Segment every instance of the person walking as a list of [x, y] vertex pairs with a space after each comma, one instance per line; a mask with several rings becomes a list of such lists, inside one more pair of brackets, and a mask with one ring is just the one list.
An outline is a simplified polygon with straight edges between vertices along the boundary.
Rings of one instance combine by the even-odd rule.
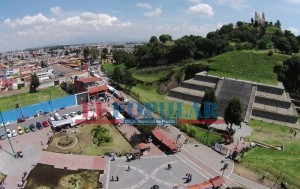
[[132, 170], [131, 169], [129, 165], [128, 166], [128, 171]]
[[114, 177], [112, 175], [111, 181], [114, 181]]
[[116, 181], [120, 180], [119, 179], [118, 175], [117, 177], [116, 175]]

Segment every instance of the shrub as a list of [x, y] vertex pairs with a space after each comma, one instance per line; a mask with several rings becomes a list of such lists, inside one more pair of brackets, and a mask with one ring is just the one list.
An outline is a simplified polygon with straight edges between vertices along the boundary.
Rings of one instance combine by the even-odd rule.
[[196, 134], [196, 130], [195, 129], [191, 129], [188, 131], [188, 135], [192, 137], [195, 137]]
[[187, 132], [188, 129], [186, 124], [184, 124], [183, 126], [182, 124], [181, 131], [186, 132]]
[[268, 55], [269, 56], [273, 56], [274, 51], [273, 50], [269, 50]]

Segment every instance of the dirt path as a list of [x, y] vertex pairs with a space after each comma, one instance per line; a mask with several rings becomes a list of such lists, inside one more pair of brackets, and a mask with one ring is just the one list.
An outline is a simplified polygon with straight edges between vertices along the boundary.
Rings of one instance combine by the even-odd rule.
[[29, 87], [24, 87], [18, 90], [14, 90], [10, 91], [0, 92], [0, 98], [2, 97], [6, 97], [11, 96], [16, 94], [27, 93], [29, 92]]

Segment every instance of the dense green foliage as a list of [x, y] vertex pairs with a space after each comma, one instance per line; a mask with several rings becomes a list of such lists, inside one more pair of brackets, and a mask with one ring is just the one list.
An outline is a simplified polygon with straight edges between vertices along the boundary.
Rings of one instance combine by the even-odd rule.
[[232, 129], [232, 124], [239, 125], [240, 125], [243, 120], [242, 116], [243, 112], [243, 106], [241, 100], [237, 97], [233, 97], [229, 102], [229, 103], [226, 108], [224, 114], [224, 119], [226, 123], [226, 124], [230, 124], [230, 129]]
[[277, 63], [274, 67], [274, 72], [276, 72], [278, 76], [278, 79], [283, 82], [287, 90], [293, 93], [300, 94], [300, 57], [298, 56], [294, 56], [289, 59], [285, 61], [282, 64], [281, 62]]
[[29, 92], [32, 93], [36, 92], [38, 90], [36, 90], [40, 84], [38, 76], [37, 77], [36, 73], [32, 73], [34, 74], [31, 74], [31, 80]]
[[91, 130], [91, 134], [93, 137], [93, 143], [98, 146], [99, 146], [104, 143], [108, 143], [112, 141], [114, 139], [111, 136], [110, 131], [107, 129], [103, 127], [101, 127], [100, 125], [95, 128]]
[[118, 67], [115, 67], [112, 75], [112, 80], [118, 84], [119, 86], [119, 84], [123, 84], [124, 85], [126, 89], [130, 89], [132, 86], [136, 85], [136, 81], [133, 77], [131, 72], [130, 71], [126, 69], [123, 71], [121, 71], [120, 67], [116, 66]]

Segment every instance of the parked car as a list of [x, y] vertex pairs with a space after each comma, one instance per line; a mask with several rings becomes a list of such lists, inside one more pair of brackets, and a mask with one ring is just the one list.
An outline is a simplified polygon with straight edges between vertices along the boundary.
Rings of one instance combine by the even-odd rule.
[[57, 122], [58, 121], [62, 120], [61, 116], [57, 113], [54, 114], [54, 118]]
[[21, 126], [18, 126], [18, 134], [20, 135], [24, 133], [24, 132]]
[[21, 123], [26, 121], [26, 119], [22, 118], [18, 118], [17, 121], [17, 123]]
[[1, 140], [5, 140], [6, 138], [6, 133], [1, 133], [0, 138]]
[[74, 116], [78, 113], [74, 112], [70, 112], [70, 114], [68, 114], [72, 117], [76, 117]]
[[46, 121], [43, 121], [42, 124], [44, 127], [48, 127], [49, 125], [50, 124]]
[[55, 122], [55, 118], [51, 116], [48, 120], [48, 121], [51, 125], [54, 120]]
[[13, 138], [14, 137], [18, 135], [15, 129], [14, 131], [13, 129], [12, 134]]
[[65, 119], [69, 119], [67, 118], [71, 116], [68, 114], [64, 114], [63, 117]]
[[10, 129], [6, 129], [6, 134], [8, 138], [11, 138], [12, 137], [12, 133], [11, 133]]
[[[10, 124], [10, 122], [5, 122], [5, 124], [4, 122], [5, 126], [9, 126]], [[2, 121], [0, 124], [0, 127], [3, 127], [4, 126]]]
[[43, 126], [40, 122], [36, 122], [36, 127], [39, 131], [40, 130], [44, 128]]
[[83, 113], [80, 111], [75, 112], [79, 115], [81, 115]]
[[25, 133], [31, 132], [30, 131], [30, 130], [29, 126], [25, 126], [24, 129]]
[[34, 124], [30, 124], [30, 126], [29, 127], [32, 132], [35, 132], [36, 130], [36, 128]]

